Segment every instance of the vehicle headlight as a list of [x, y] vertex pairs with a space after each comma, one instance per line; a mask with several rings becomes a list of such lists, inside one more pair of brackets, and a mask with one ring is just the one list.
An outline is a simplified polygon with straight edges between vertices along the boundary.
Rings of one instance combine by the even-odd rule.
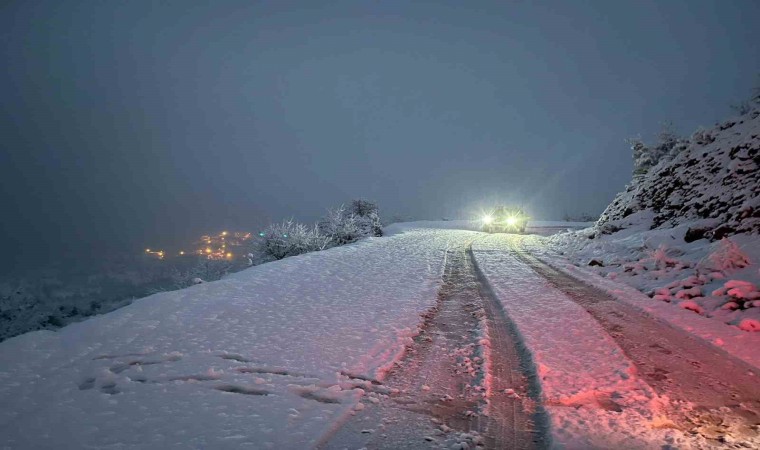
[[489, 215], [487, 215], [483, 217], [482, 220], [484, 224], [491, 224], [493, 221], [493, 217]]
[[507, 220], [507, 224], [510, 225], [515, 225], [518, 223], [518, 219], [515, 217], [508, 217]]

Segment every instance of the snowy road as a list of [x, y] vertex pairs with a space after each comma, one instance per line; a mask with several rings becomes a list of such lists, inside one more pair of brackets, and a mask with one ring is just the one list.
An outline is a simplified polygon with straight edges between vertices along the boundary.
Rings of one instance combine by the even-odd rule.
[[362, 448], [548, 448], [725, 448], [758, 447], [760, 384], [756, 368], [558, 271], [531, 256], [521, 245], [527, 237], [425, 228], [410, 223], [393, 227], [391, 236], [257, 266], [220, 281], [144, 298], [123, 309], [54, 331], [33, 332], [0, 343], [0, 448]]
[[398, 361], [382, 384], [369, 394], [370, 402], [363, 412], [347, 422], [323, 447], [332, 449], [351, 448], [455, 448], [459, 445], [469, 449], [477, 445], [497, 449], [523, 449], [546, 448], [548, 444], [546, 417], [540, 404], [539, 387], [525, 350], [516, 339], [516, 331], [505, 316], [501, 307], [474, 266], [470, 243], [448, 250], [443, 277], [437, 303], [425, 316], [420, 333], [408, 347], [404, 358]]

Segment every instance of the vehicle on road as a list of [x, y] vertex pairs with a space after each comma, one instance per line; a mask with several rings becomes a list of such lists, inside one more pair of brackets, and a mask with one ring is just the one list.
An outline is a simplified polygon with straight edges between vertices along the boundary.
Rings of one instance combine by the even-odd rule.
[[496, 232], [509, 233], [524, 233], [526, 228], [529, 217], [524, 212], [521, 208], [513, 207], [500, 206], [495, 208], [492, 212], [485, 214], [481, 220], [482, 224], [481, 229], [485, 232], [492, 233]]

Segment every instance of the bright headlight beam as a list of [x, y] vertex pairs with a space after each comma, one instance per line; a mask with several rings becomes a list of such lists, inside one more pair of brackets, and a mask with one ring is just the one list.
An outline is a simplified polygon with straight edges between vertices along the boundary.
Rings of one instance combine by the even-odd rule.
[[489, 224], [493, 222], [493, 217], [488, 215], [487, 215], [483, 217], [482, 220], [485, 224]]
[[511, 217], [507, 218], [507, 224], [509, 225], [513, 225], [517, 224], [518, 220], [516, 217]]

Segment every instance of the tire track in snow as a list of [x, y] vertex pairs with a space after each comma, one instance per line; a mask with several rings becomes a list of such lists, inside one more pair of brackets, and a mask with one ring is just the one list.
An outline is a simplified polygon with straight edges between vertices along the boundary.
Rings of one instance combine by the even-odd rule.
[[518, 236], [507, 236], [516, 257], [586, 310], [618, 344], [637, 368], [638, 376], [645, 381], [659, 394], [670, 398], [673, 406], [667, 414], [672, 424], [662, 424], [702, 436], [718, 445], [740, 442], [752, 446], [760, 444], [760, 376], [752, 367], [669, 325], [629, 305], [617, 301], [607, 293], [572, 277], [546, 263], [525, 251]]
[[470, 241], [466, 246], [448, 250], [436, 307], [425, 316], [422, 330], [407, 349], [404, 357], [389, 373], [382, 386], [371, 387], [366, 408], [351, 418], [324, 443], [321, 448], [364, 447], [369, 448], [418, 448], [467, 445], [461, 448], [530, 449], [547, 447], [545, 418], [537, 401], [539, 393], [527, 375], [531, 363], [519, 347], [511, 324], [474, 265]]
[[[497, 429], [488, 434], [502, 438], [494, 440], [495, 448], [521, 449], [526, 448], [549, 448], [548, 432], [549, 421], [541, 403], [541, 390], [535, 366], [529, 352], [520, 338], [515, 326], [509, 318], [476, 262], [470, 242], [466, 249], [469, 266], [477, 280], [479, 294], [484, 302], [487, 332], [490, 342], [488, 377], [489, 404], [488, 409], [489, 417], [488, 428]], [[520, 403], [513, 400], [520, 395], [524, 397]]]

